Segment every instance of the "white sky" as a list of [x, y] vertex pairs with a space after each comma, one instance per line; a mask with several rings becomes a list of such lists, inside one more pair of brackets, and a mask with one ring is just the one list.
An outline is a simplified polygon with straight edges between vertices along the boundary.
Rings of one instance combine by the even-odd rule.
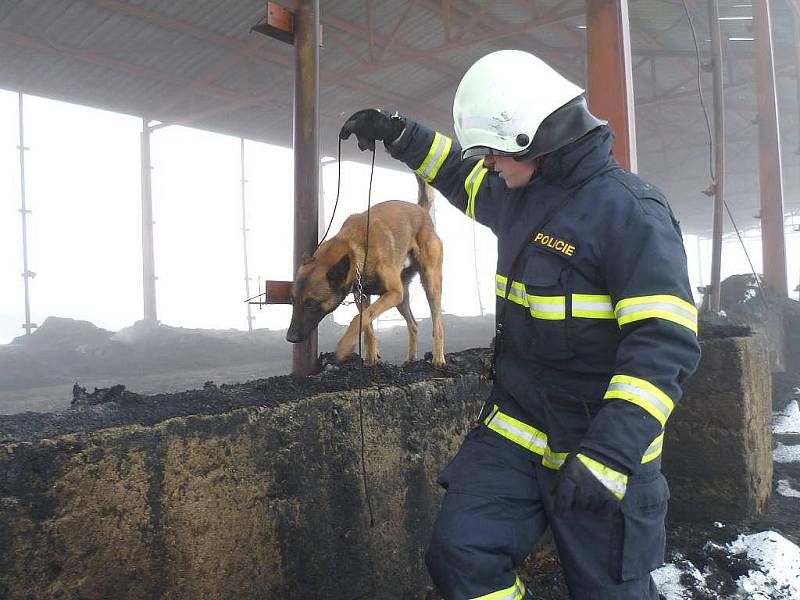
[[[30, 301], [33, 322], [40, 324], [50, 315], [88, 320], [109, 330], [119, 330], [142, 318], [140, 175], [140, 144], [141, 119], [26, 95], [24, 101], [26, 161], [26, 204], [32, 212], [28, 217], [28, 263], [36, 278], [31, 280]], [[246, 317], [240, 181], [240, 139], [181, 127], [166, 127], [151, 136], [158, 319], [171, 326], [247, 329]], [[249, 271], [252, 278], [251, 295], [256, 293], [258, 279], [292, 279], [293, 186], [291, 149], [247, 141], [245, 147]], [[0, 89], [0, 344], [24, 333], [24, 302], [19, 181], [18, 125], [18, 94]], [[446, 243], [443, 309], [454, 314], [480, 314], [473, 265], [472, 223], [440, 197], [435, 205], [438, 232]], [[343, 161], [340, 203], [331, 232], [335, 233], [349, 214], [366, 210], [369, 166]], [[416, 200], [417, 184], [409, 172], [375, 168], [372, 203], [394, 198]], [[483, 307], [493, 310], [495, 247], [493, 236], [481, 226], [476, 228]], [[253, 307], [254, 327], [286, 328], [290, 317], [290, 307]], [[336, 194], [336, 163], [324, 168], [324, 191], [327, 223]], [[417, 318], [429, 315], [424, 291], [412, 288], [412, 307]], [[345, 323], [355, 312], [353, 307], [341, 307], [334, 318]], [[400, 318], [393, 310], [388, 319]]]
[[[24, 100], [27, 192], [29, 268], [37, 274], [30, 291], [32, 321], [41, 324], [50, 315], [88, 320], [111, 331], [126, 327], [142, 317], [140, 182], [140, 144], [141, 119], [26, 95]], [[151, 139], [158, 319], [165, 324], [185, 327], [246, 329], [240, 178], [240, 138], [169, 126], [154, 133]], [[292, 150], [249, 141], [245, 142], [249, 266], [252, 295], [256, 293], [257, 279], [292, 279]], [[19, 182], [18, 93], [0, 90], [0, 344], [24, 333], [24, 303]], [[437, 231], [445, 243], [444, 312], [462, 315], [479, 314], [473, 248], [472, 223], [440, 197], [435, 205]], [[336, 232], [346, 216], [366, 209], [369, 166], [345, 161], [342, 165], [341, 199], [332, 230]], [[480, 288], [484, 309], [494, 311], [495, 238], [482, 226], [475, 227]], [[375, 168], [372, 203], [394, 198], [416, 200], [416, 183], [409, 172]], [[290, 307], [274, 306], [254, 311], [254, 327], [286, 328], [290, 317]], [[724, 244], [723, 277], [749, 270], [737, 242]], [[790, 289], [795, 287], [800, 266], [800, 235], [794, 234], [787, 249]], [[324, 194], [327, 223], [336, 193], [336, 163], [324, 168]], [[700, 284], [697, 239], [688, 235], [686, 242], [693, 287]], [[428, 316], [427, 301], [418, 285], [412, 291], [412, 307], [416, 317]], [[759, 239], [747, 243], [757, 269], [761, 263]], [[338, 322], [348, 322], [355, 309], [342, 306], [334, 316]], [[702, 268], [702, 281], [708, 280], [710, 269], [707, 259]], [[710, 243], [702, 242], [701, 253], [710, 254]], [[387, 319], [400, 319], [392, 310]]]

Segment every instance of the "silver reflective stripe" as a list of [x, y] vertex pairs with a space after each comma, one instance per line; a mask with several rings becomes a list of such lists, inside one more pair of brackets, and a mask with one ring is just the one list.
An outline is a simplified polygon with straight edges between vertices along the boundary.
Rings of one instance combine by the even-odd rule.
[[620, 308], [617, 311], [617, 317], [621, 319], [636, 313], [651, 312], [661, 312], [672, 313], [691, 321], [696, 321], [697, 317], [695, 313], [670, 303], [662, 302], [653, 302], [647, 303], [637, 304]]
[[612, 319], [616, 318], [610, 296], [606, 295], [572, 294], [572, 316], [576, 317], [602, 319]]
[[646, 401], [648, 405], [657, 410], [663, 415], [664, 422], [671, 414], [671, 408], [655, 395], [651, 393], [646, 389], [629, 383], [611, 380], [606, 393], [613, 392], [622, 392], [636, 396]]
[[[508, 292], [508, 300], [527, 307], [528, 306], [527, 302], [525, 289], [522, 283], [513, 281]], [[497, 274], [496, 275], [496, 295], [501, 298], [506, 298], [506, 288], [508, 280], [507, 277]]]
[[626, 483], [610, 477], [601, 471], [591, 468], [590, 468], [592, 472], [603, 484], [607, 488], [612, 491], [615, 495], [620, 496], [620, 495], [624, 496], [626, 492], [627, 487]]
[[547, 441], [541, 437], [524, 430], [505, 420], [503, 413], [499, 413], [489, 422], [488, 426], [493, 429], [499, 429], [517, 439], [516, 442], [530, 449], [538, 448], [541, 455], [547, 449]]
[[437, 174], [444, 160], [446, 153], [449, 152], [452, 142], [450, 138], [441, 134], [436, 132], [428, 154], [423, 162], [416, 171], [426, 182], [431, 183]]
[[601, 463], [579, 452], [576, 456], [580, 462], [584, 464], [600, 482], [616, 496], [620, 501], [624, 496], [627, 489], [628, 476], [612, 469]]
[[552, 313], [563, 313], [565, 310], [565, 303], [551, 303], [529, 302], [531, 309], [539, 312]]
[[653, 460], [662, 454], [664, 433], [663, 432], [659, 435], [655, 439], [645, 451], [641, 462], [644, 464]]
[[573, 307], [577, 309], [589, 311], [594, 311], [613, 312], [613, 308], [611, 302], [573, 302]]
[[541, 296], [527, 295], [527, 301], [530, 307], [531, 314], [534, 318], [546, 320], [564, 320], [566, 317], [566, 298], [563, 296]]

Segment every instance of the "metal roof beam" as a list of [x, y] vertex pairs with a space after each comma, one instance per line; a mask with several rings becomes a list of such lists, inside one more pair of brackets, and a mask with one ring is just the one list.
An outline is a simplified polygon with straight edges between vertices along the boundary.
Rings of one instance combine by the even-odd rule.
[[[91, 0], [97, 5], [113, 11], [132, 16], [193, 36], [197, 38], [235, 50], [239, 50], [253, 58], [274, 63], [293, 71], [293, 61], [291, 57], [266, 50], [262, 48], [255, 49], [247, 48], [247, 43], [140, 7], [116, 0]], [[444, 113], [414, 100], [375, 86], [366, 84], [352, 78], [352, 74], [324, 69], [320, 69], [320, 77], [324, 81], [344, 86], [380, 99], [407, 107], [412, 107], [421, 114], [440, 120]], [[456, 68], [448, 67], [452, 72], [461, 73]], [[322, 18], [324, 24], [329, 19]], [[239, 97], [235, 94], [229, 94], [235, 98]]]

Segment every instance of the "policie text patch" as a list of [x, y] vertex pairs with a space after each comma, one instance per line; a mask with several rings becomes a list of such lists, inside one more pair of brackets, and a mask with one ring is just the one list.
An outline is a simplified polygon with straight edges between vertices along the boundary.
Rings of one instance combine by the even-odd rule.
[[574, 254], [576, 247], [572, 244], [549, 235], [542, 232], [538, 232], [532, 242], [552, 249], [565, 255], [570, 257]]

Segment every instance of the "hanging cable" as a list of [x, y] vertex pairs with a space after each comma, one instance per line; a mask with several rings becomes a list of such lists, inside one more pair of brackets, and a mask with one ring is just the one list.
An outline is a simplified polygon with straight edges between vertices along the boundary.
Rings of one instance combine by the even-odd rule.
[[[702, 88], [701, 73], [701, 63], [700, 52], [696, 33], [692, 19], [687, 5], [686, 0], [682, 0], [683, 9], [686, 15], [691, 32], [696, 54], [697, 68], [697, 83], [700, 102], [705, 120], [707, 130], [709, 150], [709, 171], [713, 185], [716, 181], [713, 165], [713, 147], [711, 126], [707, 109], [704, 99]], [[754, 279], [759, 290], [759, 295], [762, 299], [766, 308], [770, 308], [762, 286], [761, 280], [754, 267], [739, 229], [734, 219], [727, 201], [723, 197], [723, 204], [742, 247], [744, 253], [750, 266]]]
[[[359, 324], [358, 347], [360, 379], [358, 394], [359, 421], [360, 431], [362, 476], [365, 494], [370, 520], [370, 528], [374, 527], [375, 522], [368, 482], [366, 463], [366, 446], [364, 428], [364, 418], [362, 396], [364, 384], [364, 365], [362, 347], [364, 297], [360, 290], [362, 296], [359, 300]], [[363, 266], [361, 270], [362, 275], [366, 274], [367, 263], [369, 248], [370, 215], [371, 201], [371, 191], [374, 171], [375, 157], [375, 148], [373, 148], [368, 192], [368, 199], [365, 238], [365, 244]]]
[[476, 226], [474, 218], [472, 221], [473, 254], [473, 258], [475, 279], [477, 296], [481, 317], [484, 317], [484, 308], [481, 295], [480, 288], [479, 271], [478, 266], [477, 255], [476, 232]]
[[[335, 201], [332, 213], [327, 227], [324, 234], [318, 244], [317, 250], [325, 240], [332, 226], [339, 200], [340, 194], [341, 168], [341, 138], [338, 139], [337, 164], [337, 188]], [[324, 196], [322, 200], [324, 204]]]

